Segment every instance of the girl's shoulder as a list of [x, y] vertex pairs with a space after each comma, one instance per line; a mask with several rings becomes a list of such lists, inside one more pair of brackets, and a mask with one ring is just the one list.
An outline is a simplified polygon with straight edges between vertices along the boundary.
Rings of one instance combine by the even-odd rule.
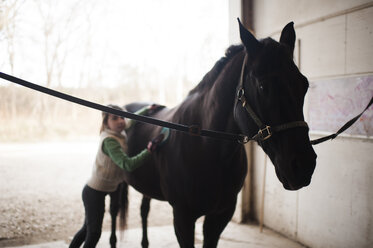
[[125, 132], [120, 133], [120, 134], [115, 132], [108, 129], [105, 129], [105, 130], [101, 132], [100, 136], [100, 140], [102, 141], [106, 139], [107, 138], [114, 138], [114, 139], [122, 141], [122, 140], [126, 140], [126, 136]]

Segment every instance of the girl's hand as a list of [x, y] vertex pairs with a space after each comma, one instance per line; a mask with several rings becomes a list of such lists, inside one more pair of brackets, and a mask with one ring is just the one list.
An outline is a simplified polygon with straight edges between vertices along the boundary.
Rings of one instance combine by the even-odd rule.
[[153, 152], [154, 147], [153, 146], [152, 142], [150, 141], [149, 141], [147, 146], [147, 150], [150, 152]]
[[147, 146], [147, 148], [149, 152], [153, 152], [157, 150], [159, 148], [159, 144], [163, 141], [164, 137], [164, 134], [162, 133], [160, 134], [151, 141], [150, 140]]

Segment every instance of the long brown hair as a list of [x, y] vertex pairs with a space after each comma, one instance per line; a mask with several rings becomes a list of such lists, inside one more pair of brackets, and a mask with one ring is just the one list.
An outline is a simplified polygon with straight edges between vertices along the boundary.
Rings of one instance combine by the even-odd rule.
[[[108, 124], [108, 118], [110, 114], [111, 113], [103, 112], [102, 113], [102, 123], [100, 129], [100, 133], [102, 133], [107, 126]], [[110, 104], [106, 106], [108, 107], [119, 110], [123, 111], [124, 109], [117, 105]]]

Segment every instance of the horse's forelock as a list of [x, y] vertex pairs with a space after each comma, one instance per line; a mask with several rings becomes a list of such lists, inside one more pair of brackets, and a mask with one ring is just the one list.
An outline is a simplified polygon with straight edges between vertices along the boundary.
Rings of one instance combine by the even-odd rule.
[[260, 41], [263, 45], [263, 52], [259, 53], [258, 57], [252, 65], [253, 75], [260, 77], [262, 77], [269, 74], [273, 74], [275, 71], [280, 72], [283, 67], [282, 66], [292, 59], [284, 48], [282, 44], [277, 42], [271, 38], [265, 38]]

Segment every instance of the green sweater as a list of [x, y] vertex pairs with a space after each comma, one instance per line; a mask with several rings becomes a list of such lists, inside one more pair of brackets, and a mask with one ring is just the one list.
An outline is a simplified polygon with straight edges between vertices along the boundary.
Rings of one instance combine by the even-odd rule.
[[[114, 163], [122, 169], [131, 172], [133, 171], [142, 165], [144, 160], [151, 154], [146, 148], [138, 154], [130, 158], [123, 150], [120, 144], [116, 139], [108, 137], [104, 139], [102, 147], [102, 151], [112, 159]], [[146, 114], [148, 110], [148, 106], [147, 105], [134, 113], [141, 115]], [[127, 120], [126, 126], [126, 130], [130, 129], [134, 125], [135, 121], [131, 120]]]
[[123, 150], [121, 146], [118, 141], [113, 138], [107, 137], [103, 142], [102, 151], [112, 159], [114, 163], [122, 169], [131, 172], [133, 171], [142, 165], [144, 160], [149, 156], [150, 152], [146, 149], [145, 149], [138, 154], [132, 157], [129, 157]]

